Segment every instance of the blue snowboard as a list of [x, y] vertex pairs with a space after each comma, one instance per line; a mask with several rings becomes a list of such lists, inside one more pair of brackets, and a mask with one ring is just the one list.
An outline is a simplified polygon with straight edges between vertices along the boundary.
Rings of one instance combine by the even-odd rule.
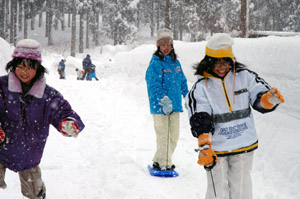
[[174, 171], [176, 170], [169, 171], [165, 170], [166, 171], [157, 170], [159, 169], [154, 169], [152, 166], [148, 165], [148, 169], [151, 176], [162, 177], [175, 177], [179, 176], [178, 172]]

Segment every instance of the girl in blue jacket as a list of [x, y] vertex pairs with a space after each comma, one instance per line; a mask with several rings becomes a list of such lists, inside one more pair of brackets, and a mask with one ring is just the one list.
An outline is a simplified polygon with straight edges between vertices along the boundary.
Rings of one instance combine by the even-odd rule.
[[50, 124], [52, 125], [65, 136], [71, 136], [76, 137], [80, 131], [85, 127], [80, 118], [60, 93], [53, 88], [47, 85], [44, 76], [46, 70], [41, 64], [41, 57], [40, 44], [34, 40], [29, 39], [25, 39], [18, 42], [13, 54], [13, 59], [7, 64], [6, 69], [9, 73], [7, 75], [0, 77], [0, 123], [1, 127], [0, 134], [0, 188], [6, 188], [6, 184], [4, 180], [6, 168], [18, 172], [21, 184], [21, 191], [24, 196], [31, 199], [45, 199], [46, 189], [41, 177], [41, 171], [39, 166], [47, 139], [49, 132]]
[[183, 112], [182, 103], [182, 96], [185, 97], [188, 92], [187, 81], [180, 64], [174, 51], [172, 35], [171, 31], [167, 29], [162, 29], [158, 31], [156, 44], [157, 46], [157, 50], [153, 55], [146, 73], [146, 78], [149, 102], [150, 106], [150, 111], [153, 115], [155, 132], [156, 132], [157, 148], [153, 160], [153, 168], [163, 170], [172, 170], [176, 167], [172, 163], [172, 156], [177, 144], [179, 137], [179, 112]]

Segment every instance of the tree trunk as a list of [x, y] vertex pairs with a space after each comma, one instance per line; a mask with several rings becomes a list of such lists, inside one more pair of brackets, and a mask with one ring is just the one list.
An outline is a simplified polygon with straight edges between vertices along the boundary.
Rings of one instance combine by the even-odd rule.
[[[31, 23], [31, 30], [35, 30], [35, 16], [32, 16], [31, 21], [30, 19]], [[52, 21], [52, 13], [51, 15], [51, 19]], [[52, 12], [52, 11], [51, 10], [51, 12]], [[51, 23], [52, 23], [53, 22], [51, 22]]]
[[19, 0], [19, 11], [18, 15], [19, 13], [18, 18], [18, 30], [21, 31], [22, 31], [23, 25], [23, 18], [24, 20], [23, 13], [23, 0]]
[[170, 28], [170, 12], [169, 14], [170, 6], [170, 0], [166, 0], [165, 15], [165, 28], [171, 29]]
[[76, 0], [72, 0], [72, 20], [71, 35], [71, 56], [75, 57], [76, 39]]
[[89, 12], [87, 12], [86, 15], [86, 48], [89, 49]]
[[53, 1], [49, 0], [49, 12], [48, 27], [48, 46], [54, 45], [53, 44], [53, 37], [52, 33], [53, 29], [52, 31], [53, 27], [52, 29], [53, 19], [53, 15], [52, 6], [52, 2]]
[[23, 35], [24, 39], [27, 39], [28, 35], [28, 23], [26, 13], [24, 15], [24, 29], [23, 27], [24, 31], [24, 37]]
[[5, 17], [6, 19], [5, 12], [5, 0], [0, 0], [0, 20], [1, 18], [0, 23], [0, 37], [5, 38]]
[[71, 27], [71, 13], [68, 13], [68, 27]]
[[40, 10], [39, 17], [39, 27], [42, 27], [43, 22], [42, 24], [43, 17], [43, 14]]
[[151, 8], [150, 13], [151, 11], [150, 16], [150, 25], [151, 33], [151, 37], [154, 37], [154, 30], [155, 26], [154, 15], [154, 0], [152, 0], [151, 3]]
[[10, 12], [9, 7], [10, 0], [5, 0], [6, 4], [5, 2], [6, 9], [5, 7], [6, 12], [5, 23], [5, 28], [4, 32], [6, 36], [7, 38], [9, 34], [8, 33], [8, 29], [10, 29], [9, 26], [9, 20], [10, 20], [9, 16]]
[[240, 23], [241, 37], [246, 37], [247, 35], [247, 0], [241, 0], [241, 4], [240, 19]]
[[48, 31], [49, 27], [49, 8], [48, 10], [49, 6], [49, 0], [46, 0], [46, 9], [47, 7], [46, 12], [46, 17], [45, 32], [45, 37], [48, 37], [49, 29]]
[[94, 26], [94, 31], [95, 39], [94, 37], [95, 45], [98, 46], [99, 44], [99, 37], [100, 35], [99, 30], [100, 24], [99, 26], [100, 22], [99, 13], [97, 12], [95, 16], [96, 20], [96, 26]]
[[160, 0], [157, 0], [157, 8], [156, 21], [157, 25], [156, 29], [159, 30], [160, 28]]
[[17, 30], [17, 16], [18, 2], [17, 0], [13, 0], [15, 1], [14, 5], [14, 9], [13, 18], [14, 18], [13, 23], [14, 21], [13, 26], [13, 27], [14, 35], [13, 33], [14, 37], [13, 42], [14, 46], [16, 46]]
[[10, 19], [10, 43], [13, 44], [14, 42], [14, 36], [15, 38], [14, 33], [14, 28], [13, 30], [14, 26], [14, 12], [15, 14], [14, 9], [15, 6], [14, 6], [16, 2], [16, 0], [11, 0], [11, 4], [10, 8], [11, 8], [10, 14], [11, 12]]
[[65, 14], [64, 10], [65, 10], [64, 6], [61, 6], [60, 9], [62, 11], [60, 11], [62, 15], [61, 20], [61, 30], [64, 31], [65, 29]]
[[137, 28], [139, 29], [140, 25], [140, 3], [138, 3], [137, 6], [136, 19]]
[[84, 40], [83, 31], [84, 27], [83, 26], [83, 17], [84, 15], [82, 11], [80, 11], [80, 16], [79, 31], [79, 53], [83, 53], [83, 38]]
[[184, 16], [183, 15], [183, 11], [184, 7], [183, 9], [184, 4], [181, 4], [183, 5], [179, 7], [179, 16], [181, 16], [179, 20], [179, 40], [181, 40], [182, 42], [183, 38], [183, 28], [184, 30], [183, 25], [184, 27], [182, 19]]
[[61, 12], [56, 10], [61, 8], [58, 7], [58, 3], [57, 0], [54, 0], [54, 4], [52, 4], [52, 6], [55, 10], [55, 14], [54, 15], [56, 16], [53, 21], [55, 23], [53, 24], [54, 30], [58, 30], [59, 16], [60, 18]]

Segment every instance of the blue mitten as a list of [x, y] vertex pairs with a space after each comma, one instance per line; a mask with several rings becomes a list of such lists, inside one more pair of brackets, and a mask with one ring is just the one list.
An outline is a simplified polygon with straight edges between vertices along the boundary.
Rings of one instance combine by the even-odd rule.
[[170, 115], [173, 111], [172, 101], [170, 100], [168, 96], [164, 96], [161, 100], [160, 105], [164, 106], [163, 107], [163, 111], [165, 115]]

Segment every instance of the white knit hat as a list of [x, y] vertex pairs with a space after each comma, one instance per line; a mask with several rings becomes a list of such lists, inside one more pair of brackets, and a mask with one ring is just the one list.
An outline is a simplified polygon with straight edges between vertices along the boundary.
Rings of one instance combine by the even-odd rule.
[[232, 50], [232, 45], [234, 44], [234, 40], [228, 34], [224, 33], [216, 33], [211, 37], [207, 43], [206, 48], [205, 54], [211, 57], [219, 58], [226, 57], [230, 57], [234, 62], [234, 58]]
[[165, 43], [172, 44], [173, 44], [172, 34], [171, 30], [164, 28], [159, 30], [158, 30], [157, 34], [156, 45], [159, 46]]

